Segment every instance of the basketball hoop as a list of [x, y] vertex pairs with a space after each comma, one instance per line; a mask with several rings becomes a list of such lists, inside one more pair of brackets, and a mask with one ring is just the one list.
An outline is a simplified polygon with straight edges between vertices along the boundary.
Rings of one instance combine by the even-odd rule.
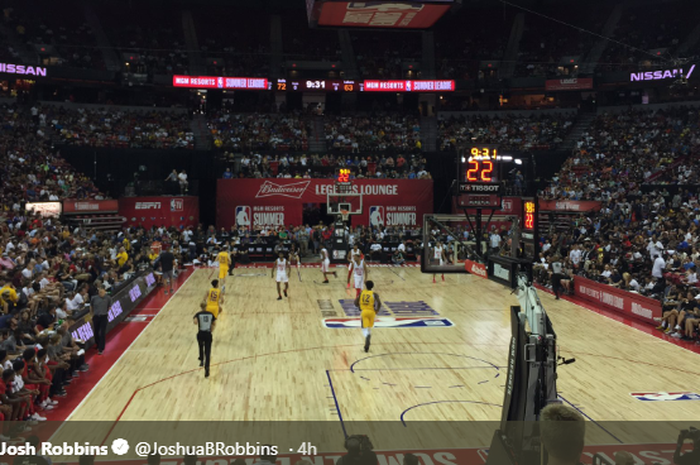
[[344, 209], [341, 209], [340, 212], [341, 217], [343, 221], [348, 221], [350, 215], [348, 210]]

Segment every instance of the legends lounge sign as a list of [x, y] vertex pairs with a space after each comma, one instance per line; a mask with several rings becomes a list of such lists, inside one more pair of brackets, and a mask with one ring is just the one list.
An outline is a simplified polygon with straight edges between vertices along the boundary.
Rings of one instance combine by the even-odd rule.
[[671, 79], [677, 79], [682, 78], [689, 79], [693, 73], [696, 66], [695, 63], [688, 68], [679, 68], [651, 71], [630, 73], [630, 82], [647, 81], [657, 81]]

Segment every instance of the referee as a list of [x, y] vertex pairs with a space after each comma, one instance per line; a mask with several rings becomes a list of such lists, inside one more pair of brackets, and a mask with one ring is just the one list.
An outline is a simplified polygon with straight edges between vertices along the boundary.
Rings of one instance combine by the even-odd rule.
[[111, 298], [107, 295], [104, 287], [100, 287], [97, 295], [93, 296], [90, 302], [90, 312], [91, 310], [94, 329], [94, 335], [99, 355], [102, 355], [105, 348], [109, 309], [111, 304]]
[[212, 313], [206, 310], [206, 302], [202, 302], [200, 305], [201, 310], [194, 317], [194, 324], [198, 325], [197, 342], [198, 340], [200, 367], [205, 366], [205, 377], [209, 377], [210, 360], [212, 341], [212, 335], [215, 325], [216, 319]]

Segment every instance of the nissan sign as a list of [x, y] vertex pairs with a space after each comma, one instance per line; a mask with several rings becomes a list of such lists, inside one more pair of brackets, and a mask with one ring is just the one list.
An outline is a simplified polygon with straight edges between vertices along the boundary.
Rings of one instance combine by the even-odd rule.
[[696, 65], [694, 64], [685, 72], [684, 68], [679, 68], [631, 73], [630, 78], [630, 82], [647, 81], [653, 81], [682, 78], [689, 79], [693, 73]]

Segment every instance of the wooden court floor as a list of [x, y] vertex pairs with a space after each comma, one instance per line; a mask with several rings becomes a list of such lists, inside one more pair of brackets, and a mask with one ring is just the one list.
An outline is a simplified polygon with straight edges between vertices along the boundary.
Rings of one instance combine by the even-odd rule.
[[[344, 315], [339, 300], [354, 298], [354, 291], [346, 289], [346, 270], [339, 267], [339, 278], [324, 286], [319, 269], [301, 269], [301, 282], [293, 270], [289, 297], [279, 302], [269, 269], [238, 269], [227, 279], [226, 300], [214, 334], [211, 377], [207, 379], [199, 367], [193, 318], [215, 272], [209, 269], [196, 270], [112, 369], [71, 416], [70, 420], [128, 421], [133, 420], [321, 420], [338, 429], [341, 422], [388, 420], [396, 422], [500, 420], [509, 338], [509, 306], [518, 304], [511, 291], [493, 282], [465, 274], [447, 274], [445, 282], [432, 283], [432, 277], [410, 267], [394, 268], [372, 268], [368, 277], [376, 282], [375, 289], [385, 302], [422, 302], [455, 324], [451, 327], [375, 328], [370, 353], [362, 351], [363, 339], [359, 329], [325, 329], [322, 310]], [[574, 364], [559, 368], [558, 389], [564, 401], [578, 408], [593, 421], [640, 420], [690, 420], [700, 418], [700, 402], [643, 402], [631, 397], [630, 392], [696, 391], [700, 368], [698, 355], [587, 310], [541, 292], [540, 296], [557, 332], [561, 355], [578, 359]]]

